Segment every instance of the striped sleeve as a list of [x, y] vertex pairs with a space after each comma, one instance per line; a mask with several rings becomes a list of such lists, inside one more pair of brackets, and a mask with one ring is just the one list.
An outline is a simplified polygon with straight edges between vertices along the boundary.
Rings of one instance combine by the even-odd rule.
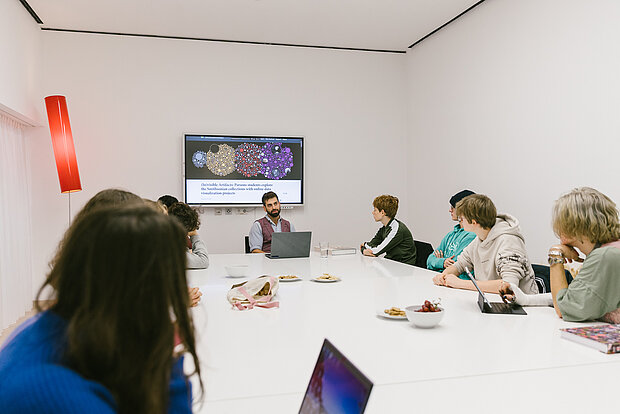
[[390, 224], [390, 230], [386, 237], [380, 244], [375, 247], [372, 247], [371, 250], [374, 255], [377, 256], [383, 253], [387, 250], [391, 243], [397, 240], [396, 236], [398, 232], [399, 227], [399, 223], [397, 220], [393, 220]]

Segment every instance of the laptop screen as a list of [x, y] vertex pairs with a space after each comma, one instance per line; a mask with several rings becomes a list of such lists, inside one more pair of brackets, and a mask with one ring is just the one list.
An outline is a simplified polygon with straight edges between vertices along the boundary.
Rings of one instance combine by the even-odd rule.
[[371, 381], [363, 374], [326, 339], [325, 339], [307, 389], [299, 413], [303, 414], [317, 413], [334, 414], [355, 414], [364, 412], [373, 385]]

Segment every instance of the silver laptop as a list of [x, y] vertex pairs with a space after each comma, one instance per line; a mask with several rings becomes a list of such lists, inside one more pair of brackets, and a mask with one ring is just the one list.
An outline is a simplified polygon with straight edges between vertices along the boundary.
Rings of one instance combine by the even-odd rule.
[[519, 305], [514, 303], [510, 304], [499, 302], [495, 302], [491, 303], [486, 297], [482, 291], [477, 284], [476, 281], [468, 268], [466, 268], [466, 272], [469, 278], [477, 289], [479, 294], [478, 299], [478, 305], [482, 313], [499, 314], [506, 314], [527, 315], [524, 309]]
[[287, 258], [309, 257], [311, 245], [311, 236], [312, 232], [309, 231], [305, 232], [272, 232], [271, 253], [266, 253], [265, 256], [272, 259]]

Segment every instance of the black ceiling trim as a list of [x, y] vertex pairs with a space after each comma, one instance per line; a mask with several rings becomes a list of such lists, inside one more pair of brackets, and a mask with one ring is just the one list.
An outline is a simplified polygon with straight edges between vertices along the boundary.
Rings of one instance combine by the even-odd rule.
[[51, 28], [41, 28], [41, 30], [48, 31], [75, 33], [94, 34], [119, 36], [138, 37], [151, 38], [198, 41], [210, 42], [229, 43], [242, 44], [259, 45], [278, 46], [304, 48], [327, 49], [334, 50], [357, 51], [367, 52], [390, 53], [403, 54], [407, 51], [396, 50], [378, 49], [355, 48], [331, 46], [306, 45], [268, 42], [246, 41], [234, 40], [216, 39], [174, 36], [128, 33], [80, 30]]
[[41, 24], [43, 24], [43, 22], [36, 13], [31, 7], [26, 0], [20, 0], [21, 3], [24, 7], [30, 14], [36, 22], [36, 23]]
[[442, 29], [448, 25], [461, 17], [482, 3], [483, 3], [487, 0], [480, 0], [464, 11], [447, 22], [432, 31], [423, 37], [418, 40], [408, 47], [410, 49], [412, 48], [426, 39]]

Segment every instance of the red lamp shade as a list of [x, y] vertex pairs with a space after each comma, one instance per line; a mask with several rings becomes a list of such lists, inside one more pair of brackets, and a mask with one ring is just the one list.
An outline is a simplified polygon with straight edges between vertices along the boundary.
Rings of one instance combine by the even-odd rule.
[[74, 192], [82, 190], [79, 174], [75, 149], [71, 129], [65, 96], [47, 96], [45, 100], [52, 141], [61, 190], [61, 193]]

